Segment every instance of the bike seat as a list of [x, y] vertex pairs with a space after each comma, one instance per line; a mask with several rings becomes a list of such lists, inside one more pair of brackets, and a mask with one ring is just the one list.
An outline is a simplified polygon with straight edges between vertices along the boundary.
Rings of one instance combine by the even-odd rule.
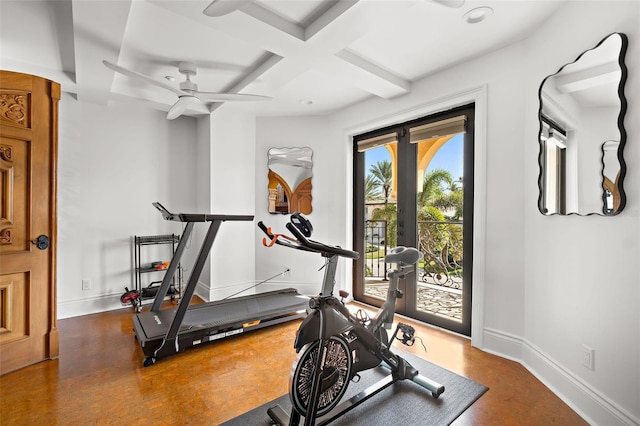
[[400, 266], [414, 264], [423, 256], [421, 252], [415, 248], [411, 247], [406, 247], [400, 246], [392, 249], [385, 257], [385, 261], [389, 263], [395, 263]]

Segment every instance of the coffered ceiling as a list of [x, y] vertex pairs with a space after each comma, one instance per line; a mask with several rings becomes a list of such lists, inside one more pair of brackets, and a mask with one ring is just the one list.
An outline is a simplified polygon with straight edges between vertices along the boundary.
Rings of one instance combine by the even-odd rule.
[[[414, 82], [445, 68], [523, 39], [561, 6], [563, 1], [499, 0], [253, 0], [109, 0], [1, 1], [0, 6], [0, 64], [1, 68], [40, 75], [60, 82], [64, 91], [75, 94], [79, 100], [103, 104], [114, 101], [136, 102], [167, 112], [178, 96], [162, 87], [115, 72], [104, 65], [103, 60], [145, 75], [177, 89], [185, 77], [178, 72], [178, 62], [189, 61], [197, 65], [197, 74], [191, 77], [201, 91], [257, 94], [272, 97], [270, 101], [246, 103], [246, 107], [261, 115], [303, 115], [326, 114], [372, 97], [391, 99], [410, 93]], [[216, 103], [187, 110], [188, 115], [204, 114], [220, 106]], [[480, 22], [467, 23], [480, 17], [473, 9], [488, 7], [493, 12]]]

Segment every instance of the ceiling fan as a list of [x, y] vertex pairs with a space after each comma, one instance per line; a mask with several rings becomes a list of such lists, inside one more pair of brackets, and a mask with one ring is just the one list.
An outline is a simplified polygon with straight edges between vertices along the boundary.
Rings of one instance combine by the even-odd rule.
[[[245, 7], [253, 3], [256, 0], [214, 0], [204, 9], [203, 13], [208, 16], [215, 17], [223, 16], [237, 10], [241, 10]], [[456, 8], [460, 8], [465, 4], [465, 0], [430, 0], [447, 7]]]
[[179, 62], [178, 67], [178, 71], [186, 77], [185, 81], [181, 82], [177, 88], [141, 73], [122, 67], [105, 60], [103, 60], [103, 64], [107, 67], [126, 76], [134, 78], [154, 85], [163, 88], [172, 92], [178, 96], [177, 101], [172, 105], [167, 114], [167, 119], [171, 120], [176, 118], [183, 114], [189, 106], [205, 103], [237, 101], [260, 101], [272, 99], [270, 97], [259, 95], [228, 93], [219, 93], [198, 91], [198, 85], [191, 81], [191, 76], [197, 75], [197, 67], [194, 63], [188, 62]]

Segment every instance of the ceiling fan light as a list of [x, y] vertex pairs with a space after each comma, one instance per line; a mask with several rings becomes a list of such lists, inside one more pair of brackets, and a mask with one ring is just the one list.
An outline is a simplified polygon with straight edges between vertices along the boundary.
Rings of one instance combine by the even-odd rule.
[[198, 97], [190, 95], [184, 95], [179, 97], [180, 101], [181, 101], [187, 104], [193, 104], [200, 103], [200, 99]]

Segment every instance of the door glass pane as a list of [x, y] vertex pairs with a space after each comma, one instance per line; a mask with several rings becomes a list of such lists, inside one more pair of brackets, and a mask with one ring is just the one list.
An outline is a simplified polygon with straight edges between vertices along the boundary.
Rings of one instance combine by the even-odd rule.
[[396, 235], [397, 199], [397, 142], [393, 133], [392, 137], [382, 139], [384, 144], [363, 150], [365, 157], [365, 252], [363, 257], [364, 263], [364, 294], [381, 300], [385, 300], [388, 283], [387, 272], [387, 265], [384, 260], [389, 249], [394, 247], [397, 241]]
[[417, 144], [418, 178], [417, 185], [417, 219], [418, 247], [424, 255], [417, 267], [416, 311], [437, 315], [458, 322], [462, 322], [463, 302], [462, 294], [463, 260], [463, 164], [464, 133], [442, 136], [436, 136], [411, 142]]

